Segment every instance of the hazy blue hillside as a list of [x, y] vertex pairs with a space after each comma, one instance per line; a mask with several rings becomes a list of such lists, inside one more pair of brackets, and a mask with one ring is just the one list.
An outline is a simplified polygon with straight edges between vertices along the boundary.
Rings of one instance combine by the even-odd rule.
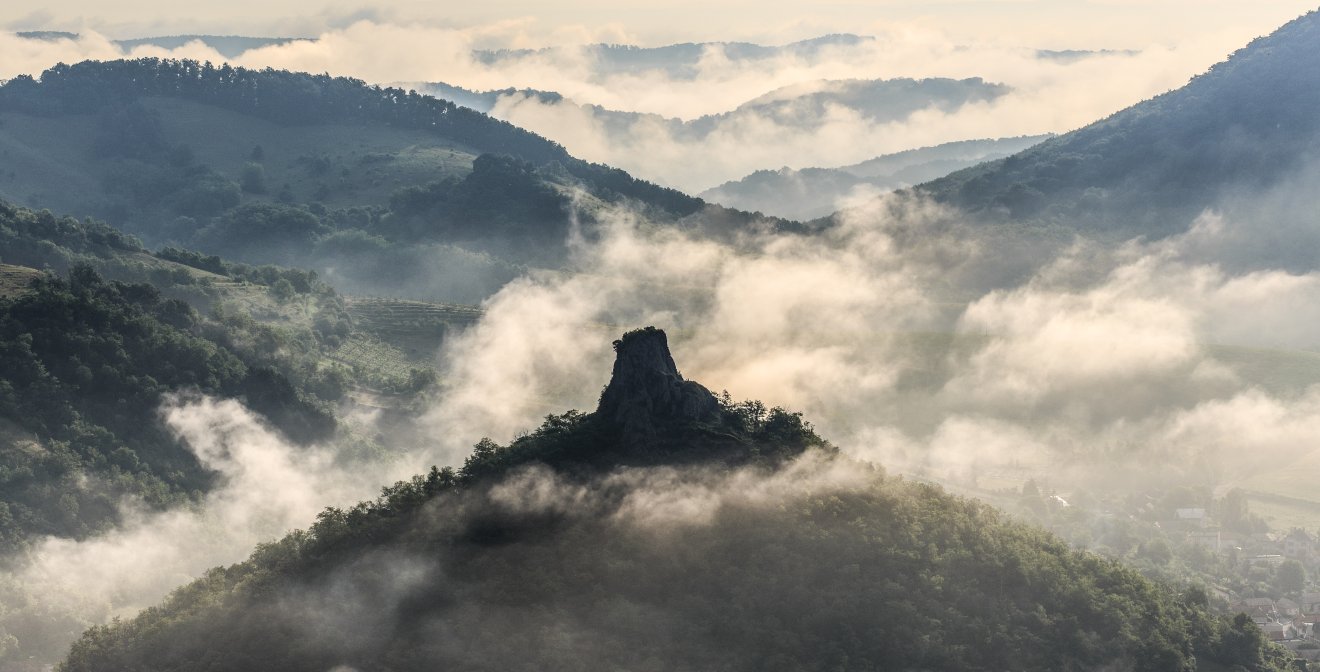
[[[1004, 159], [958, 172], [920, 187], [920, 191], [998, 220], [1029, 220], [1058, 223], [1086, 231], [1125, 236], [1137, 234], [1164, 235], [1184, 230], [1207, 207], [1252, 213], [1249, 204], [1294, 179], [1298, 188], [1311, 181], [1320, 144], [1320, 115], [1314, 113], [1320, 103], [1320, 14], [1312, 12], [1257, 40], [1180, 88]], [[1270, 215], [1279, 229], [1289, 228], [1288, 219], [1306, 218], [1309, 207]], [[1304, 263], [1314, 266], [1314, 254]]]
[[703, 199], [741, 210], [754, 211], [791, 219], [806, 220], [823, 217], [839, 209], [841, 202], [847, 197], [861, 198], [921, 183], [985, 161], [1001, 158], [1047, 139], [1052, 136], [1026, 136], [1018, 138], [962, 141], [881, 156], [854, 165], [837, 168], [817, 168], [766, 170], [758, 171], [740, 180], [729, 182], [701, 193]]
[[[592, 44], [576, 49], [590, 59], [600, 74], [624, 72], [639, 73], [649, 71], [659, 71], [672, 78], [681, 79], [695, 77], [702, 58], [715, 51], [730, 61], [753, 61], [792, 57], [808, 62], [818, 59], [826, 50], [854, 48], [876, 43], [878, 38], [847, 33], [837, 33], [776, 46], [742, 42], [693, 42], [647, 47], [624, 44]], [[555, 53], [556, 48], [476, 50], [473, 55], [480, 63], [495, 66]], [[1108, 50], [1042, 50], [1035, 51], [1037, 58], [1067, 62], [1115, 52]]]
[[442, 83], [418, 84], [419, 89], [483, 112], [492, 112], [501, 98], [515, 96], [535, 99], [544, 104], [577, 104], [608, 132], [624, 137], [632, 127], [642, 122], [665, 129], [675, 140], [698, 141], [726, 126], [757, 120], [800, 129], [816, 128], [825, 123], [827, 107], [844, 107], [873, 123], [900, 121], [921, 110], [930, 109], [952, 112], [965, 105], [993, 100], [1009, 92], [1009, 87], [986, 82], [980, 78], [954, 79], [941, 78], [917, 79], [898, 78], [885, 80], [820, 80], [772, 90], [731, 110], [687, 120], [665, 117], [655, 114], [612, 110], [597, 105], [576, 103], [553, 92], [512, 89], [476, 92]]
[[146, 45], [167, 49], [176, 49], [192, 42], [200, 42], [215, 50], [227, 58], [235, 58], [247, 51], [258, 48], [289, 43], [295, 41], [301, 41], [306, 38], [261, 37], [206, 35], [171, 35], [129, 39], [115, 41], [116, 45], [126, 50]]
[[[873, 37], [845, 34], [832, 34], [779, 46], [768, 46], [743, 42], [680, 43], [656, 47], [644, 47], [622, 44], [594, 44], [580, 48], [583, 54], [591, 59], [602, 74], [618, 72], [643, 72], [649, 70], [663, 71], [668, 77], [681, 78], [695, 77], [699, 60], [711, 50], [719, 50], [728, 58], [735, 60], [758, 60], [786, 56], [809, 58], [830, 47], [848, 47], [875, 41]], [[545, 49], [477, 50], [473, 56], [480, 62], [490, 65], [498, 65], [556, 51], [554, 47]]]
[[[126, 51], [143, 46], [150, 46], [166, 49], [176, 49], [192, 42], [199, 42], [215, 50], [226, 58], [235, 58], [249, 50], [296, 41], [306, 40], [306, 38], [264, 37], [189, 34], [179, 35], [159, 36], [114, 40], [115, 45]], [[21, 31], [16, 34], [22, 38], [36, 40], [51, 41], [65, 39], [74, 40], [80, 37], [78, 33], [63, 31]]]

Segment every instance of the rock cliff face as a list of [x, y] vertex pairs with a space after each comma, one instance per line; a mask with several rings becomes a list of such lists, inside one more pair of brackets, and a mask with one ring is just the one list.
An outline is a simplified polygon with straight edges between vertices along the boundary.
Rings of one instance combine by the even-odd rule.
[[682, 379], [669, 351], [665, 332], [652, 326], [626, 333], [615, 345], [616, 357], [611, 380], [601, 397], [597, 415], [619, 431], [624, 440], [635, 443], [647, 443], [656, 437], [658, 428], [686, 423], [719, 421], [720, 413], [719, 403], [711, 392], [700, 384]]

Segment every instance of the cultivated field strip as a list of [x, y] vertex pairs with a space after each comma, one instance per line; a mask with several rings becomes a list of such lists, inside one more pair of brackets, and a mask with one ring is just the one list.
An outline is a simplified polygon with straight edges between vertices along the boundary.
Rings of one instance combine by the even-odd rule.
[[485, 312], [478, 306], [427, 302], [376, 297], [346, 297], [346, 306], [357, 327], [385, 338], [395, 337], [442, 336], [448, 329], [465, 327], [478, 321]]

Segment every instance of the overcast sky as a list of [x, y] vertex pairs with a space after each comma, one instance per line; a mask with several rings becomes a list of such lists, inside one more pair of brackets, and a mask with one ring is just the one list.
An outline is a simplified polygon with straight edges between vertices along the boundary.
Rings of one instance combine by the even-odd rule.
[[1008, 42], [1044, 48], [1139, 48], [1213, 34], [1245, 38], [1265, 33], [1290, 19], [1316, 7], [1316, 0], [977, 0], [934, 2], [906, 0], [843, 0], [792, 3], [782, 0], [560, 0], [485, 0], [481, 2], [381, 0], [370, 5], [282, 0], [236, 0], [182, 3], [173, 0], [8, 0], [0, 4], [0, 24], [12, 30], [47, 29], [94, 30], [115, 38], [185, 33], [309, 36], [365, 18], [392, 23], [420, 23], [458, 27], [517, 21], [526, 23], [525, 39], [544, 42], [621, 41], [652, 45], [677, 41], [738, 39], [765, 42], [782, 42], [831, 32], [878, 33], [910, 26], [942, 29], [959, 40]]

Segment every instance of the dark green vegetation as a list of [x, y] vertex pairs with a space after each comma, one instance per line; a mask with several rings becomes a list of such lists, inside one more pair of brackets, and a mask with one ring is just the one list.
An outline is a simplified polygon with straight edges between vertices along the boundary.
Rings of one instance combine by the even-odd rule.
[[[226, 281], [263, 278], [268, 287], [327, 304], [319, 330], [292, 337], [289, 331], [258, 323], [222, 303], [206, 317], [179, 296], [199, 300], [219, 296], [214, 283], [198, 279], [182, 267], [148, 255], [109, 228], [0, 206], [0, 236], [7, 259], [26, 265], [5, 267], [10, 288], [0, 295], [0, 431], [4, 436], [0, 467], [0, 552], [13, 550], [34, 534], [82, 538], [117, 522], [119, 499], [133, 494], [153, 506], [176, 504], [210, 487], [213, 477], [157, 417], [166, 395], [195, 392], [242, 400], [297, 443], [324, 440], [335, 434], [336, 422], [328, 405], [343, 395], [335, 380], [308, 362], [318, 350], [339, 338], [344, 325], [328, 319], [338, 298], [306, 272], [226, 267], [218, 260], [209, 261]], [[98, 265], [103, 271], [158, 283], [108, 281], [96, 272]], [[67, 267], [67, 278], [37, 272], [29, 266]]]
[[1017, 138], [962, 141], [881, 156], [854, 165], [835, 168], [819, 168], [760, 170], [736, 181], [731, 181], [701, 193], [702, 198], [738, 209], [761, 212], [798, 220], [808, 220], [826, 216], [837, 210], [840, 201], [856, 192], [869, 193], [889, 191], [930, 180], [976, 164], [1004, 157], [1046, 140], [1049, 136], [1026, 136]]
[[[36, 280], [29, 294], [0, 302], [0, 417], [9, 430], [0, 477], [0, 549], [11, 550], [30, 534], [83, 537], [117, 521], [117, 500], [132, 493], [157, 506], [174, 503], [209, 486], [209, 474], [156, 417], [167, 393], [191, 391], [241, 398], [296, 440], [308, 441], [330, 437], [336, 424], [332, 414], [298, 393], [286, 377], [231, 342], [239, 335], [219, 324], [206, 324], [184, 301], [163, 298], [152, 286], [105, 282], [88, 267], [76, 267], [67, 281], [53, 278]], [[89, 475], [97, 482], [87, 485], [78, 482]]]
[[434, 382], [434, 374], [397, 361], [388, 372], [366, 361], [387, 347], [377, 341], [358, 347], [354, 356], [339, 356], [356, 337], [345, 302], [311, 272], [248, 266], [170, 247], [151, 255], [135, 240], [105, 225], [60, 218], [0, 204], [0, 246], [6, 263], [0, 266], [0, 436], [0, 550], [13, 550], [35, 535], [85, 537], [117, 522], [119, 498], [133, 494], [156, 508], [179, 503], [209, 489], [214, 477], [164, 425], [157, 413], [168, 395], [201, 393], [243, 401], [294, 442], [325, 441], [335, 434], [337, 423], [331, 409], [358, 385], [393, 392], [413, 391]]
[[1200, 590], [1176, 594], [1107, 559], [1075, 552], [1045, 532], [1008, 521], [987, 507], [842, 461], [797, 415], [751, 403], [731, 404], [677, 375], [661, 332], [643, 329], [621, 339], [613, 377], [596, 413], [551, 416], [539, 430], [504, 447], [483, 440], [460, 471], [436, 470], [386, 489], [380, 498], [346, 510], [326, 509], [311, 528], [260, 547], [247, 562], [214, 570], [133, 619], [91, 629], [74, 647], [62, 670], [326, 670], [341, 665], [374, 670], [468, 669], [997, 670], [1285, 670], [1289, 655], [1266, 644], [1251, 620], [1213, 617]]
[[554, 266], [561, 262], [574, 213], [589, 236], [600, 207], [625, 203], [658, 222], [674, 223], [712, 209], [716, 220], [735, 228], [753, 222], [750, 216], [707, 206], [699, 199], [634, 179], [622, 171], [575, 159], [551, 141], [466, 108], [413, 92], [369, 86], [354, 79], [146, 59], [56, 66], [37, 78], [18, 77], [0, 86], [0, 195], [21, 204], [99, 217], [153, 245], [176, 245], [251, 263], [268, 263], [315, 268], [335, 286], [359, 292], [469, 302], [485, 297], [529, 264]]
[[1205, 208], [1232, 208], [1236, 199], [1260, 194], [1291, 179], [1312, 180], [1314, 154], [1320, 143], [1320, 69], [1320, 14], [1312, 12], [1257, 40], [1184, 87], [1139, 104], [1079, 130], [1061, 136], [1004, 159], [962, 171], [919, 187], [920, 191], [999, 221], [1022, 220], [1060, 224], [1102, 234], [1162, 236], [1184, 230]]

